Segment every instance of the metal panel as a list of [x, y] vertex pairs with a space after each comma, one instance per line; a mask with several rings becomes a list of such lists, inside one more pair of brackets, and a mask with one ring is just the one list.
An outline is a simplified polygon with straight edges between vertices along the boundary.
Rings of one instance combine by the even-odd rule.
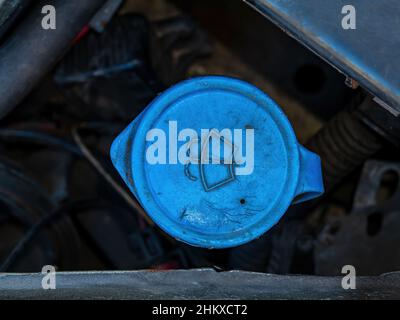
[[341, 285], [342, 277], [292, 276], [285, 276], [238, 271], [224, 272], [217, 272], [206, 269], [199, 269], [195, 270], [184, 270], [157, 272], [141, 271], [111, 272], [90, 272], [56, 273], [56, 290], [43, 290], [41, 286], [43, 274], [0, 274], [0, 299], [396, 299], [400, 299], [400, 273], [392, 273], [376, 277], [357, 277], [357, 290], [344, 290]]
[[245, 0], [296, 39], [348, 76], [356, 80], [365, 88], [388, 104], [391, 112], [396, 115], [400, 115], [400, 2], [396, 0], [352, 0], [351, 4], [356, 8], [357, 30], [343, 30], [342, 25], [342, 8], [350, 2], [346, 0], [331, 0], [327, 1], [315, 0]]

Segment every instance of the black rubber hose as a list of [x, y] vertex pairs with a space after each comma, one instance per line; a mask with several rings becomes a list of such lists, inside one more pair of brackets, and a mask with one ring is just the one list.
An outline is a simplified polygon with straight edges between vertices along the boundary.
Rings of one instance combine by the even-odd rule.
[[[0, 49], [0, 120], [20, 103], [23, 99], [34, 87], [52, 68], [66, 52], [72, 43], [74, 39], [99, 9], [107, 0], [92, 0], [88, 1], [76, 0], [39, 0], [31, 10], [28, 15], [8, 38], [6, 38]], [[56, 11], [56, 30], [46, 30], [42, 28], [42, 20], [44, 16], [41, 9], [46, 5], [51, 5], [55, 7]]]
[[326, 192], [331, 190], [346, 177], [358, 167], [382, 148], [382, 140], [371, 130], [358, 119], [356, 115], [349, 111], [345, 110], [340, 112], [332, 119], [307, 143], [307, 147], [321, 156], [324, 183]]
[[4, 0], [0, 2], [0, 41], [18, 20], [18, 19], [25, 11], [32, 2], [32, 0]]

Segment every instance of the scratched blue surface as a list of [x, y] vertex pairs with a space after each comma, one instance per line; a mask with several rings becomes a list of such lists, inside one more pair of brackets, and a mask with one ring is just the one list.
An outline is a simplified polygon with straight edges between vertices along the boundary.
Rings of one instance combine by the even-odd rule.
[[[115, 139], [110, 152], [113, 163], [123, 179], [150, 216], [162, 229], [177, 239], [193, 245], [209, 248], [222, 248], [236, 246], [257, 238], [278, 222], [292, 202], [306, 201], [323, 193], [320, 158], [299, 145], [289, 121], [279, 107], [265, 94], [255, 87], [240, 80], [223, 77], [201, 77], [182, 82], [163, 93], [147, 107], [145, 111], [134, 121]], [[219, 130], [228, 129], [232, 132], [236, 129], [243, 130], [243, 155], [252, 156], [246, 150], [245, 130], [251, 128], [254, 132], [254, 171], [247, 175], [237, 175], [241, 166], [235, 164], [234, 175], [222, 164], [192, 164], [189, 169], [184, 163], [150, 164], [145, 157], [147, 150], [154, 143], [145, 140], [147, 133], [152, 129], [161, 129], [169, 135], [171, 121], [177, 122], [177, 132], [189, 128], [199, 133], [202, 129]], [[177, 148], [192, 140], [192, 135], [185, 140], [178, 142]], [[168, 141], [167, 156], [173, 145]], [[232, 144], [239, 147], [239, 142], [233, 139]]]
[[[400, 0], [259, 0], [245, 0], [283, 29], [320, 56], [344, 73], [358, 81], [363, 87], [387, 103], [395, 114], [400, 114]], [[343, 30], [341, 22], [344, 16], [341, 12], [343, 5], [352, 4], [356, 9], [356, 30]]]

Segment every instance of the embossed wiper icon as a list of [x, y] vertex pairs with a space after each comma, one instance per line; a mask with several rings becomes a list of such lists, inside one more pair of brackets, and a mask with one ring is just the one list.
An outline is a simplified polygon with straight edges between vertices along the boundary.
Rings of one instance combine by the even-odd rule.
[[[234, 167], [235, 166], [234, 155], [236, 148], [234, 144], [230, 141], [224, 137], [219, 134], [216, 130], [211, 130], [206, 138], [202, 141], [201, 146], [200, 160], [198, 159], [193, 159], [190, 153], [190, 148], [192, 144], [200, 142], [196, 138], [190, 141], [188, 148], [187, 155], [191, 158], [185, 166], [185, 174], [190, 180], [195, 181], [199, 180], [190, 171], [190, 166], [193, 160], [198, 163], [199, 167], [200, 177], [204, 190], [207, 192], [214, 190], [223, 186], [235, 180], [236, 179]], [[209, 164], [211, 160], [211, 164], [218, 165], [223, 164], [221, 165], [227, 166], [227, 171], [228, 175], [225, 179], [212, 183], [207, 180], [205, 166]], [[230, 150], [229, 157], [227, 160], [224, 155], [221, 160], [220, 153], [217, 158], [213, 153], [210, 160], [209, 151], [210, 142], [213, 138], [218, 139], [223, 142], [224, 146]]]

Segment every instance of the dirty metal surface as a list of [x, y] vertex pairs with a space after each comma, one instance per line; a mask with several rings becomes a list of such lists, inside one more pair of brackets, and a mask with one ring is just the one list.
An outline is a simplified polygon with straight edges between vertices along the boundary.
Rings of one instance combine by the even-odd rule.
[[384, 101], [392, 113], [398, 116], [400, 112], [400, 65], [397, 60], [400, 55], [400, 2], [396, 0], [382, 0], [378, 1], [364, 0], [354, 0], [350, 2], [356, 9], [357, 30], [343, 30], [341, 21], [345, 15], [341, 13], [344, 6], [349, 4], [347, 0], [340, 0], [322, 1], [318, 0], [244, 0], [263, 14], [296, 39], [348, 76], [356, 80], [366, 89]]
[[56, 274], [56, 290], [45, 290], [41, 289], [42, 274], [0, 274], [0, 299], [164, 299], [400, 299], [400, 273], [392, 273], [375, 277], [357, 277], [356, 290], [344, 290], [341, 286], [342, 277], [292, 276], [285, 276], [237, 271], [219, 273], [208, 269], [196, 269], [159, 272], [137, 271], [115, 272], [61, 272]]
[[[316, 264], [315, 273], [322, 276], [340, 275], [343, 266], [349, 264], [355, 267], [358, 275], [377, 275], [397, 270], [400, 266], [400, 256], [398, 249], [400, 238], [398, 231], [400, 227], [400, 183], [398, 179], [400, 175], [400, 164], [395, 162], [389, 162], [370, 160], [365, 164], [355, 195], [352, 212], [350, 214], [333, 221], [325, 227], [316, 244], [314, 259]], [[387, 186], [391, 180], [391, 188]]]

